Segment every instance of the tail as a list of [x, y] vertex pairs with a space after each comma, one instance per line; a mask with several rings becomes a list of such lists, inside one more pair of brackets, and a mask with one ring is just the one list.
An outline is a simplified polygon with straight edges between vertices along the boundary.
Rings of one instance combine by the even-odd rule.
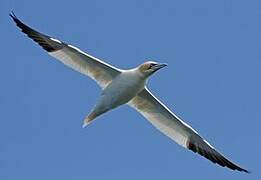
[[91, 113], [85, 118], [83, 123], [82, 128], [84, 128], [92, 122], [97, 116], [98, 115], [94, 112]]

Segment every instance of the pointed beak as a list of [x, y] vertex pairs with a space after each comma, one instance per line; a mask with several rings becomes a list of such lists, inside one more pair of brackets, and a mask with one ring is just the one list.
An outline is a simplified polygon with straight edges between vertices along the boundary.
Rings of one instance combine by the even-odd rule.
[[167, 64], [165, 63], [160, 64], [156, 65], [156, 68], [157, 70], [167, 66]]

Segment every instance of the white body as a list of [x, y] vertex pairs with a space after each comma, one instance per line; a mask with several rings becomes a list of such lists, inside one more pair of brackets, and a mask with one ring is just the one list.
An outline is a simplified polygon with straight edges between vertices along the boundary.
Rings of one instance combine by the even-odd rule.
[[128, 70], [124, 70], [111, 81], [109, 85], [105, 87], [105, 88], [102, 92], [100, 97], [97, 103], [92, 112], [96, 113], [96, 117], [110, 110], [128, 102], [134, 97], [142, 90], [144, 89], [146, 83], [146, 79], [143, 78], [139, 72], [139, 70], [135, 68], [135, 69]]

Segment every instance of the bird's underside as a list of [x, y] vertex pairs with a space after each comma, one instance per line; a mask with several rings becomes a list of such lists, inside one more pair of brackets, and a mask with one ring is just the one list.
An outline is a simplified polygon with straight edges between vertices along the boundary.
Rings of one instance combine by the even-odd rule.
[[[249, 173], [249, 171], [240, 167], [226, 158], [215, 149], [192, 128], [180, 119], [173, 113], [162, 103], [145, 87], [126, 104], [135, 109], [139, 112], [158, 129], [167, 136], [182, 146], [203, 156], [213, 162], [228, 168]], [[23, 23], [12, 13], [10, 15], [18, 27], [30, 38], [39, 44], [49, 54], [57, 59], [61, 62], [75, 70], [94, 79], [99, 84], [102, 89], [105, 89], [117, 76], [121, 76], [123, 71], [112, 66], [84, 52], [73, 46], [36, 31]], [[149, 68], [153, 68], [152, 65], [147, 62], [137, 68], [137, 72], [143, 72], [149, 71]], [[157, 64], [154, 63], [155, 68]]]

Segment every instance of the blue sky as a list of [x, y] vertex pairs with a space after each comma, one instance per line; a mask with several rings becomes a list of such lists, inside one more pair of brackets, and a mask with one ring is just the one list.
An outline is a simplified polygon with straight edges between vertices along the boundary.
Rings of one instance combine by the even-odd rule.
[[[105, 179], [191, 179], [260, 179], [260, 117], [261, 87], [260, 83], [261, 71], [261, 1], [223, 0], [216, 1], [202, 0], [163, 1], [141, 0], [124, 1], [120, 0], [66, 1], [0, 0], [0, 36], [2, 41], [0, 67], [0, 180], [43, 180], [50, 179], [77, 180], [90, 179], [94, 180]], [[131, 68], [150, 58], [161, 62], [168, 63], [168, 67], [158, 72], [149, 82], [149, 88], [172, 110], [195, 129], [221, 152], [244, 168], [250, 169], [253, 173], [249, 175], [220, 167], [201, 157], [177, 145], [158, 131], [139, 114], [125, 105], [105, 114], [87, 128], [81, 129], [83, 118], [92, 109], [101, 91], [94, 81], [66, 67], [51, 57], [19, 31], [7, 14], [12, 10], [24, 22], [42, 32], [74, 45], [106, 62], [121, 68]]]

